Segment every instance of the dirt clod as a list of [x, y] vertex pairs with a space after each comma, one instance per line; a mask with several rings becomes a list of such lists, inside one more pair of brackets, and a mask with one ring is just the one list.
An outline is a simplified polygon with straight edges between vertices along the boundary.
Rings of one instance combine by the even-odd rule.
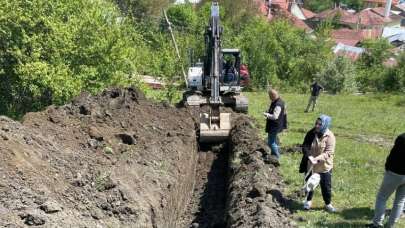
[[[85, 92], [68, 104], [58, 107], [51, 106], [42, 112], [26, 114], [21, 124], [6, 117], [0, 117], [1, 140], [0, 155], [0, 162], [2, 182], [0, 186], [0, 204], [2, 209], [0, 215], [0, 227], [32, 225], [44, 225], [52, 227], [177, 227], [176, 221], [182, 208], [174, 202], [186, 201], [190, 195], [192, 178], [187, 176], [193, 173], [195, 154], [193, 150], [196, 146], [194, 122], [188, 113], [175, 108], [146, 100], [141, 92], [134, 88], [122, 89], [107, 89], [95, 97]], [[176, 137], [166, 137], [167, 132], [171, 132]], [[20, 214], [29, 209], [35, 210]]]
[[35, 225], [36, 226], [44, 225], [46, 221], [45, 222], [45, 218], [41, 215], [40, 216], [37, 212], [31, 211], [33, 212], [26, 212], [19, 215], [22, 220], [24, 221], [24, 224], [31, 226]]
[[45, 212], [45, 213], [50, 214], [58, 212], [62, 210], [62, 208], [58, 203], [51, 201], [47, 201], [41, 205], [40, 206], [39, 208]]
[[232, 113], [233, 128], [229, 142], [205, 148], [197, 143], [198, 111], [191, 108], [176, 108], [168, 104], [157, 103], [146, 100], [141, 92], [133, 88], [112, 88], [94, 96], [84, 92], [68, 104], [59, 107], [51, 106], [42, 112], [28, 113], [20, 123], [5, 117], [0, 117], [0, 202], [0, 227], [23, 227], [28, 225], [50, 227], [196, 227], [200, 228], [267, 227], [293, 227], [289, 212], [283, 206], [282, 181], [277, 169], [278, 161], [271, 156], [268, 148], [260, 138], [250, 119], [243, 115]]

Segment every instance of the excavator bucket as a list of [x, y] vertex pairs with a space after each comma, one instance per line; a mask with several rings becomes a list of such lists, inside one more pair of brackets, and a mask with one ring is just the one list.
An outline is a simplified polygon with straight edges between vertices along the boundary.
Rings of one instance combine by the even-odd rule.
[[231, 114], [229, 113], [220, 113], [219, 118], [220, 119], [214, 119], [216, 118], [208, 113], [200, 113], [200, 134], [199, 141], [203, 143], [208, 143], [223, 142], [227, 140], [229, 136], [231, 128]]

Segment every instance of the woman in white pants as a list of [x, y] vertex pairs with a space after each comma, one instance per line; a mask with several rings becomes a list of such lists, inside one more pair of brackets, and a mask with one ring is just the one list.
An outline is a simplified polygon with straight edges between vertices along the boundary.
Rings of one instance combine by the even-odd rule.
[[386, 207], [386, 203], [389, 197], [395, 192], [395, 197], [393, 206], [388, 222], [387, 227], [393, 227], [401, 215], [404, 207], [405, 199], [405, 132], [404, 134], [399, 135], [395, 141], [394, 147], [392, 149], [386, 161], [384, 178], [376, 198], [374, 219], [372, 224], [368, 225], [368, 227], [383, 227], [383, 223], [385, 212]]

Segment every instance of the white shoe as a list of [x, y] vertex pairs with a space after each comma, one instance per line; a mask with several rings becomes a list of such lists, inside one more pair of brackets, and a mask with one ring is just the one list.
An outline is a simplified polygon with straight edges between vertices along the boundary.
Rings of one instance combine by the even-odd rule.
[[304, 204], [304, 208], [303, 206], [304, 210], [310, 210], [312, 205], [312, 201], [305, 201]]
[[331, 205], [333, 204], [329, 204], [325, 206], [325, 208], [328, 212], [333, 213], [337, 212], [336, 211], [336, 209]]

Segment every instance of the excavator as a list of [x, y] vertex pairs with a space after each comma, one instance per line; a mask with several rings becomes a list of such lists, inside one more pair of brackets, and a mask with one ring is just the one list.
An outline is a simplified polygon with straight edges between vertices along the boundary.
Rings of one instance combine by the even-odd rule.
[[238, 112], [247, 112], [248, 108], [248, 99], [240, 93], [242, 89], [240, 75], [241, 55], [239, 49], [222, 49], [221, 44], [221, 37], [223, 30], [220, 24], [219, 5], [217, 1], [212, 1], [210, 20], [205, 33], [205, 55], [202, 62], [196, 63], [188, 69], [187, 80], [187, 90], [183, 95], [183, 101], [186, 106], [200, 106], [198, 107], [208, 106], [208, 110], [201, 108], [200, 115], [200, 126], [199, 141], [202, 143], [222, 142], [228, 139], [231, 128], [231, 113], [221, 111], [221, 107], [229, 107]]

